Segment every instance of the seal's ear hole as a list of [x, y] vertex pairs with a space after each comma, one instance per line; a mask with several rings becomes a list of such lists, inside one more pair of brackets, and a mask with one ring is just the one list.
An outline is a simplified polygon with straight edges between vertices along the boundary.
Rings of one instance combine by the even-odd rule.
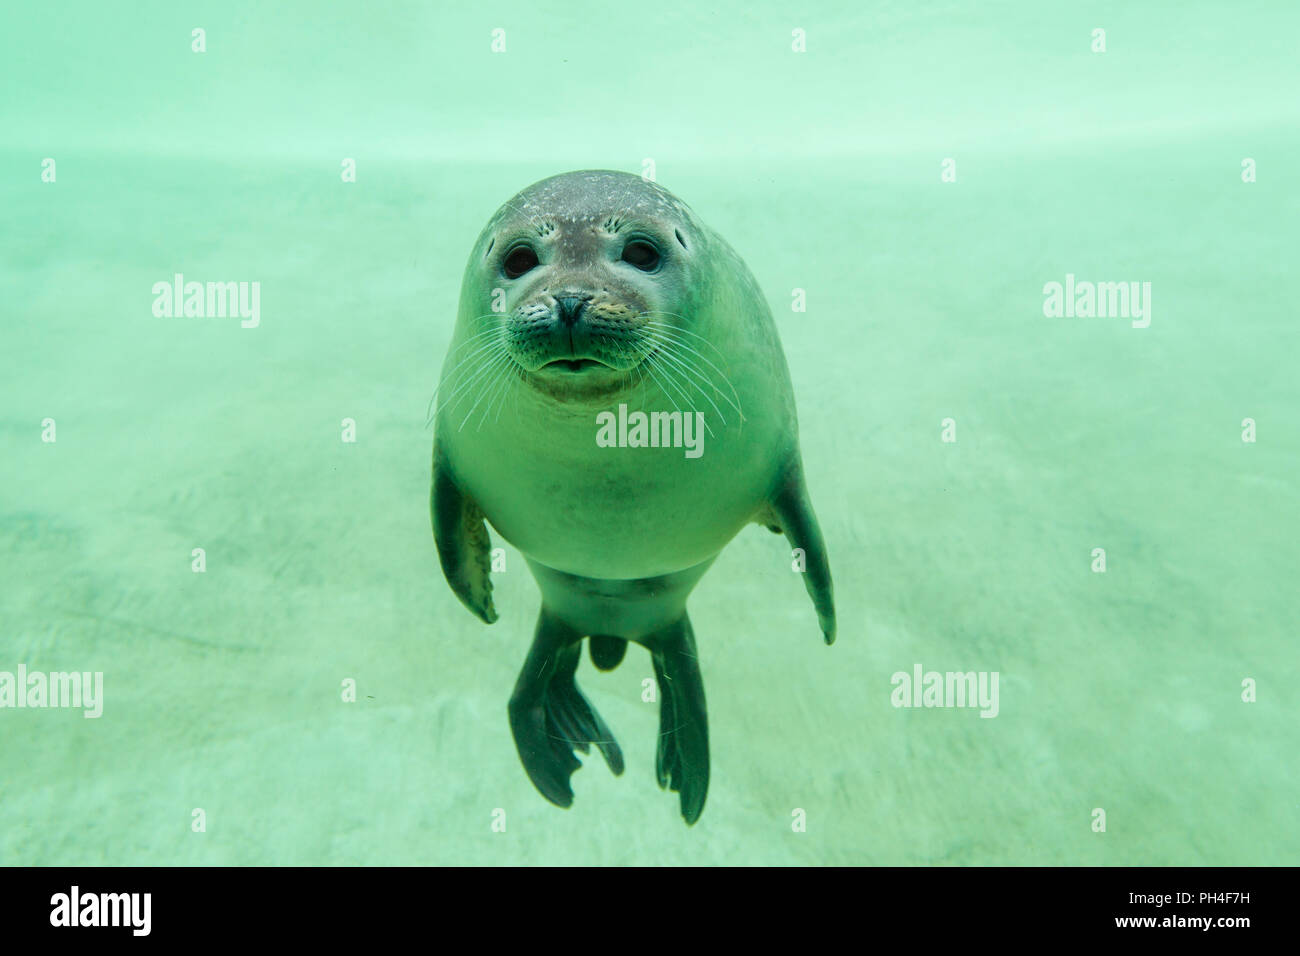
[[677, 240], [683, 249], [688, 249], [687, 244], [684, 238], [679, 230], [675, 229], [674, 232]]
[[485, 259], [489, 255], [494, 247], [495, 243], [495, 237], [490, 242], [490, 243], [485, 253]]
[[522, 245], [513, 249], [507, 254], [503, 263], [503, 269], [507, 277], [513, 279], [526, 273], [538, 265], [537, 253], [530, 247], [526, 245]]

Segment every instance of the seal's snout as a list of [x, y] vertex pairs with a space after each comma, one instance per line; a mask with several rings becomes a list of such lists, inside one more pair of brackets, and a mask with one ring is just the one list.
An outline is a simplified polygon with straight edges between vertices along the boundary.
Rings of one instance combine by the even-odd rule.
[[569, 295], [564, 295], [556, 298], [556, 308], [557, 318], [563, 326], [572, 327], [577, 323], [587, 301], [585, 297]]
[[553, 377], [558, 374], [567, 381], [573, 372], [601, 375], [608, 372], [624, 373], [639, 365], [647, 353], [648, 332], [645, 327], [646, 304], [632, 291], [622, 289], [612, 283], [607, 286], [561, 281], [538, 290], [517, 308], [508, 323], [506, 345], [518, 365], [527, 372]]

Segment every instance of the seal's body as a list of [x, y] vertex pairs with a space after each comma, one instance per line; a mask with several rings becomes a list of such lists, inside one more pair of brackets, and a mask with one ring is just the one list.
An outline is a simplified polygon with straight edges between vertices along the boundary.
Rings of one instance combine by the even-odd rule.
[[[544, 598], [534, 642], [510, 703], [510, 719], [523, 765], [542, 794], [563, 807], [573, 800], [568, 777], [580, 765], [572, 753], [596, 744], [616, 774], [624, 766], [617, 743], [573, 682], [582, 639], [588, 636], [593, 662], [604, 670], [618, 665], [629, 639], [649, 648], [660, 688], [661, 730], [657, 764], [660, 784], [680, 792], [682, 814], [692, 824], [702, 811], [708, 780], [708, 751], [703, 689], [685, 601], [714, 558], [745, 524], [756, 521], [785, 534], [806, 555], [806, 583], [828, 644], [835, 638], [831, 584], [822, 539], [804, 488], [791, 386], [773, 320], [752, 276], [734, 251], [666, 190], [629, 174], [585, 170], [542, 180], [505, 204], [480, 235], [466, 268], [457, 323], [437, 399], [432, 498], [433, 525], [444, 574], [462, 602], [489, 624], [497, 618], [491, 599], [487, 521], [525, 555]], [[626, 424], [644, 415], [640, 433]]]

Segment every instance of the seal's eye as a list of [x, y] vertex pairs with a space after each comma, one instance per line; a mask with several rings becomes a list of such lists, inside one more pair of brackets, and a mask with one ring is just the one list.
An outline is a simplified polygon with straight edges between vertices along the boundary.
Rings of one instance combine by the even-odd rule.
[[531, 247], [524, 245], [515, 248], [508, 253], [503, 263], [503, 268], [507, 277], [512, 279], [517, 278], [536, 267], [539, 263], [536, 253]]
[[622, 260], [643, 271], [651, 272], [658, 268], [661, 258], [657, 249], [648, 242], [641, 240], [633, 240], [625, 246], [622, 255]]

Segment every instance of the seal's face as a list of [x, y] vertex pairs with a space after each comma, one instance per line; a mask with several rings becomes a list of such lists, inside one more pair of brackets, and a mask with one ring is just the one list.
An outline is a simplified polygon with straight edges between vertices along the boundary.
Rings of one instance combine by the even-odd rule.
[[482, 266], [498, 299], [506, 351], [529, 386], [553, 394], [605, 393], [634, 384], [642, 364], [688, 320], [685, 290], [691, 287], [692, 237], [699, 230], [687, 208], [663, 189], [629, 174], [583, 171], [543, 181], [508, 201], [486, 229]]

